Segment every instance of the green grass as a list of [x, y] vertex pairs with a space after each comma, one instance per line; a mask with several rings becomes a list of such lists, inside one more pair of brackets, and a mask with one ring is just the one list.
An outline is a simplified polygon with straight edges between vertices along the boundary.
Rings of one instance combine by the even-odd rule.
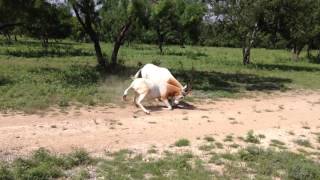
[[189, 146], [190, 145], [190, 141], [187, 139], [181, 139], [177, 141], [176, 141], [174, 145], [178, 147]]
[[33, 153], [31, 157], [27, 158], [19, 158], [15, 160], [11, 164], [5, 163], [0, 164], [0, 179], [50, 179], [57, 178], [66, 177], [66, 171], [71, 170], [75, 167], [84, 166], [89, 165], [94, 163], [94, 161], [85, 150], [77, 150], [67, 155], [59, 156], [53, 154], [46, 150], [41, 148]]
[[[37, 40], [26, 40], [6, 45], [0, 38], [0, 110], [20, 110], [28, 112], [33, 112], [53, 106], [66, 107], [73, 104], [96, 105], [104, 105], [110, 103], [117, 103], [121, 98], [123, 91], [130, 83], [130, 76], [136, 72], [139, 64], [143, 64], [153, 62], [169, 68], [176, 77], [184, 83], [193, 79], [193, 98], [204, 98], [237, 97], [248, 91], [283, 91], [289, 89], [319, 89], [320, 65], [309, 62], [304, 58], [297, 62], [290, 61], [290, 52], [283, 50], [252, 49], [252, 64], [248, 66], [243, 66], [241, 60], [241, 50], [236, 48], [227, 48], [188, 46], [182, 49], [177, 46], [165, 46], [165, 55], [160, 55], [155, 45], [132, 44], [121, 48], [119, 58], [124, 66], [117, 68], [118, 74], [105, 73], [95, 68], [96, 62], [92, 43], [78, 43], [66, 40], [59, 43], [53, 43], [46, 51]], [[110, 54], [112, 45], [108, 43], [101, 43], [104, 54]], [[191, 70], [194, 65], [194, 71]]]
[[[77, 180], [90, 178], [95, 179], [137, 180], [144, 179], [162, 179], [164, 180], [175, 179], [179, 180], [190, 179], [204, 180], [211, 179], [285, 179], [312, 180], [320, 178], [319, 162], [312, 160], [304, 154], [298, 154], [286, 151], [276, 151], [272, 149], [265, 149], [254, 146], [250, 146], [233, 153], [211, 153], [208, 160], [203, 159], [190, 153], [166, 153], [158, 158], [147, 158], [127, 150], [123, 150], [95, 159], [91, 158], [84, 150], [78, 150], [72, 153], [64, 155], [53, 154], [43, 148], [36, 151], [29, 158], [20, 158], [16, 159], [11, 162], [0, 162], [0, 179], [79, 179]], [[216, 167], [208, 168], [207, 164], [214, 164], [223, 168], [221, 173], [216, 172]], [[89, 172], [89, 168], [95, 170], [91, 175]]]

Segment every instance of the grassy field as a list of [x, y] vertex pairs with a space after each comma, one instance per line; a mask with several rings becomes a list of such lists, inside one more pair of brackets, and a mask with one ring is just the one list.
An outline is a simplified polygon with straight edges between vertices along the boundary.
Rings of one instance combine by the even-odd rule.
[[[234, 153], [221, 153], [209, 152], [207, 161], [190, 153], [177, 154], [168, 152], [158, 158], [147, 157], [140, 154], [135, 154], [128, 150], [123, 150], [113, 153], [108, 153], [104, 156], [99, 158], [92, 158], [85, 150], [78, 150], [66, 155], [59, 155], [51, 153], [43, 148], [36, 151], [29, 158], [19, 158], [10, 163], [8, 162], [0, 162], [0, 179], [51, 179], [56, 178], [81, 179], [97, 178], [118, 180], [135, 179], [175, 179], [179, 180], [192, 179], [202, 180], [213, 179], [285, 179], [308, 180], [320, 179], [319, 163], [312, 161], [305, 155], [292, 153], [287, 151], [277, 151], [273, 149], [265, 149], [254, 146], [249, 146]], [[154, 154], [154, 151], [149, 151], [149, 154]], [[217, 169], [223, 169], [220, 173]]]
[[[183, 49], [177, 46], [165, 46], [165, 55], [159, 55], [157, 47], [153, 45], [145, 45], [137, 44], [125, 45], [120, 51], [119, 59], [123, 66], [117, 70], [117, 74], [104, 73], [95, 68], [96, 62], [92, 45], [88, 43], [78, 43], [67, 41], [51, 44], [47, 50], [43, 49], [38, 41], [32, 40], [25, 40], [9, 44], [0, 40], [0, 111], [21, 110], [30, 113], [53, 106], [65, 107], [72, 104], [79, 105], [104, 105], [110, 103], [117, 103], [121, 98], [123, 91], [129, 84], [130, 78], [138, 69], [139, 64], [153, 63], [168, 67], [176, 77], [185, 83], [193, 79], [193, 97], [199, 98], [236, 97], [247, 91], [283, 91], [291, 89], [320, 89], [320, 65], [309, 62], [305, 57], [298, 62], [290, 61], [290, 51], [280, 50], [253, 49], [252, 54], [252, 64], [248, 66], [243, 66], [241, 60], [241, 49], [225, 48], [188, 46]], [[103, 53], [111, 54], [111, 44], [102, 43]]]

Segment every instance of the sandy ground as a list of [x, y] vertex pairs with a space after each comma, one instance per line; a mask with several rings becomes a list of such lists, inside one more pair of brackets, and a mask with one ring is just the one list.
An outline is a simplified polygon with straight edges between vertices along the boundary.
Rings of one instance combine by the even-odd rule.
[[270, 96], [265, 94], [253, 98], [231, 99], [198, 103], [193, 103], [185, 109], [176, 109], [172, 111], [167, 110], [160, 106], [148, 107], [152, 109], [151, 115], [146, 115], [130, 102], [123, 107], [117, 107], [71, 108], [65, 112], [51, 111], [44, 115], [6, 114], [0, 114], [0, 157], [26, 155], [42, 146], [54, 152], [68, 153], [75, 148], [84, 148], [93, 153], [100, 153], [122, 149], [132, 149], [144, 151], [153, 146], [160, 148], [167, 148], [180, 138], [188, 138], [192, 144], [197, 145], [200, 137], [211, 136], [221, 141], [226, 135], [232, 134], [236, 137], [245, 135], [251, 129], [258, 134], [264, 134], [267, 138], [262, 142], [267, 144], [270, 139], [278, 139], [287, 143], [290, 149], [290, 144], [296, 137], [310, 138], [312, 143], [315, 142], [314, 133], [320, 132], [320, 92], [301, 93], [297, 92], [289, 92]]

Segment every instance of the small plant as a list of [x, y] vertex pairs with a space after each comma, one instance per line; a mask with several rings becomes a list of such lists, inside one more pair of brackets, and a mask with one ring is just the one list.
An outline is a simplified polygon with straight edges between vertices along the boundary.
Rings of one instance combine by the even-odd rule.
[[254, 135], [254, 134], [253, 130], [249, 130], [251, 131], [248, 131], [247, 136], [246, 134], [245, 142], [257, 144], [260, 144], [260, 140], [259, 140], [258, 136]]
[[285, 143], [281, 141], [274, 139], [273, 140], [272, 138], [271, 143], [275, 145], [280, 145], [281, 146], [285, 145]]
[[312, 146], [309, 140], [303, 139], [298, 139], [294, 141], [297, 145], [307, 147], [312, 148]]
[[261, 139], [263, 139], [267, 137], [263, 134], [259, 134], [258, 137]]
[[292, 131], [289, 131], [288, 134], [293, 136], [294, 135], [296, 134]]
[[81, 169], [76, 176], [71, 179], [78, 180], [83, 180], [90, 179], [90, 175], [88, 171], [85, 169]]
[[206, 136], [205, 138], [204, 136], [204, 140], [208, 141], [209, 142], [214, 142], [216, 140], [214, 138], [210, 136]]
[[227, 135], [224, 139], [223, 141], [226, 142], [232, 142], [233, 140], [233, 136], [231, 135]]
[[216, 147], [212, 144], [208, 145], [201, 145], [199, 148], [199, 150], [204, 151], [209, 151], [215, 148]]
[[234, 148], [236, 148], [241, 147], [239, 146], [241, 145], [234, 143], [230, 145], [229, 146], [229, 147]]
[[181, 139], [175, 142], [175, 146], [178, 147], [189, 146], [190, 145], [190, 141], [187, 139]]
[[222, 165], [223, 165], [223, 160], [221, 160], [221, 157], [219, 155], [215, 154], [210, 158], [211, 159], [207, 162], [212, 163], [219, 166]]
[[215, 144], [218, 149], [223, 149], [224, 147], [222, 143], [218, 142], [215, 143]]
[[157, 150], [153, 148], [151, 150], [150, 148], [147, 152], [147, 153], [152, 154], [156, 154], [157, 152]]

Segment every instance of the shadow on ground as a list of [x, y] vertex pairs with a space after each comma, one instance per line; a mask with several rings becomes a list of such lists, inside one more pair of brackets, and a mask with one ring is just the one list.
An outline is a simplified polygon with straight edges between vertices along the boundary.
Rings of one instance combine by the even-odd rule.
[[315, 67], [297, 66], [293, 65], [275, 64], [267, 64], [259, 63], [255, 63], [248, 66], [251, 68], [252, 68], [264, 70], [273, 70], [290, 71], [308, 71], [306, 72], [320, 71], [320, 68]]
[[289, 88], [285, 85], [292, 82], [292, 80], [287, 78], [265, 77], [252, 74], [240, 73], [224, 73], [215, 71], [207, 72], [193, 71], [186, 72], [178, 71], [174, 73], [176, 74], [177, 78], [181, 79], [185, 82], [192, 81], [192, 88], [195, 90], [200, 90], [205, 92], [210, 91], [225, 91], [231, 93], [235, 93], [239, 92], [243, 89], [251, 91], [259, 91], [282, 90], [286, 90]]

